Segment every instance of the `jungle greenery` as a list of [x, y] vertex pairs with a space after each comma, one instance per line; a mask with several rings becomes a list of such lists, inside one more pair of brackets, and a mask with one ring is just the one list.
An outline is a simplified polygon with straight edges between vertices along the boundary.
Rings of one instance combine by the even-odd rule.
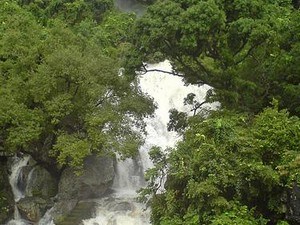
[[[141, 191], [144, 197], [155, 193], [151, 198], [152, 213], [153, 224], [206, 224], [221, 225], [244, 224], [285, 224], [287, 210], [284, 195], [285, 191], [299, 182], [300, 150], [300, 121], [298, 117], [291, 117], [286, 110], [278, 110], [278, 105], [268, 108], [254, 117], [244, 113], [234, 113], [230, 111], [224, 110], [214, 112], [206, 119], [200, 116], [190, 118], [188, 129], [184, 133], [183, 139], [176, 148], [164, 154], [161, 149], [157, 148], [152, 149], [151, 156], [156, 166], [146, 173], [150, 183], [148, 188]], [[167, 178], [165, 186], [165, 192], [159, 193], [161, 182], [158, 178]]]
[[208, 100], [221, 102], [223, 107], [230, 109], [257, 113], [263, 108], [270, 105], [272, 98], [278, 99], [282, 108], [286, 108], [293, 114], [299, 115], [300, 90], [298, 85], [300, 81], [299, 72], [299, 36], [300, 32], [299, 21], [299, 10], [294, 9], [290, 0], [257, 0], [253, 1], [237, 0], [232, 1], [226, 0], [195, 1], [191, 0], [166, 0], [158, 1], [149, 8], [145, 16], [137, 22], [136, 29], [135, 46], [131, 55], [137, 60], [130, 62], [132, 69], [138, 69], [141, 65], [141, 61], [157, 57], [170, 59], [176, 74], [184, 74], [185, 83], [200, 84], [208, 84], [214, 88], [214, 93], [208, 96]]
[[[279, 0], [256, 1], [234, 0], [160, 0], [149, 7], [145, 15], [137, 21], [133, 38], [133, 47], [128, 54], [127, 71], [136, 70], [148, 72], [144, 62], [167, 59], [171, 62], [174, 76], [181, 76], [186, 84], [210, 85], [212, 89], [208, 92], [204, 102], [195, 101], [197, 93], [190, 93], [183, 102], [190, 106], [195, 115], [189, 118], [185, 112], [180, 112], [175, 109], [170, 110], [170, 121], [167, 129], [179, 132], [184, 138], [172, 149], [163, 150], [155, 146], [150, 154], [156, 167], [149, 170], [146, 175], [150, 185], [141, 191], [141, 197], [152, 206], [152, 224], [175, 225], [191, 225], [202, 224], [220, 225], [243, 224], [299, 224], [291, 218], [287, 202], [289, 190], [300, 183], [299, 179], [300, 95], [300, 25], [299, 1]], [[203, 105], [217, 100], [221, 105], [219, 110], [208, 114], [203, 111]], [[164, 191], [160, 188], [166, 179]]]
[[[189, 118], [186, 113], [171, 109], [168, 128], [181, 134], [183, 138], [174, 149], [164, 150], [154, 147], [150, 153], [155, 165], [146, 175], [150, 185], [140, 192], [152, 207], [152, 224], [173, 225], [230, 225], [234, 224], [257, 225], [270, 224], [285, 225], [294, 223], [290, 217], [286, 198], [292, 186], [299, 185], [300, 148], [300, 24], [299, 1], [281, 0], [156, 0], [148, 9], [144, 16], [138, 19], [133, 15], [116, 11], [112, 0], [0, 0], [0, 151], [6, 155], [21, 153], [29, 154], [52, 172], [58, 173], [66, 164], [80, 169], [83, 158], [89, 154], [112, 155], [117, 152], [126, 157], [133, 156], [142, 142], [143, 117], [150, 115], [155, 109], [150, 97], [140, 91], [135, 79], [135, 71], [148, 72], [142, 63], [166, 59], [173, 65], [173, 75], [181, 76], [186, 84], [210, 85], [205, 102], [196, 102], [196, 93], [191, 93], [183, 100], [195, 114]], [[220, 109], [203, 114], [202, 106], [213, 101], [220, 102]], [[164, 192], [160, 187], [166, 178]], [[0, 195], [0, 210], [3, 205]], [[122, 72], [118, 71], [122, 67], [126, 69]]]
[[142, 118], [150, 114], [154, 109], [151, 99], [140, 91], [134, 80], [134, 76], [126, 76], [119, 73], [120, 64], [126, 47], [128, 31], [135, 19], [134, 15], [120, 13], [112, 9], [113, 1], [0, 1], [0, 106], [0, 142], [2, 151], [6, 153], [27, 153], [54, 172], [59, 172], [54, 169], [56, 160], [60, 167], [68, 164], [80, 168], [83, 158], [92, 153], [110, 155], [116, 151], [125, 157], [133, 156], [142, 142], [141, 133], [144, 126]]

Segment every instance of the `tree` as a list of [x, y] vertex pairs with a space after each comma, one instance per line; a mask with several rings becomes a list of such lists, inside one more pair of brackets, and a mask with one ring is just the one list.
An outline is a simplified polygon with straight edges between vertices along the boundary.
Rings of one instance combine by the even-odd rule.
[[[209, 84], [214, 90], [214, 95], [206, 100], [211, 101], [218, 100], [222, 106], [231, 109], [238, 109], [242, 111], [250, 111], [255, 113], [260, 111], [269, 104], [273, 97], [280, 99], [281, 108], [288, 108], [294, 115], [299, 115], [299, 108], [295, 104], [299, 99], [299, 58], [296, 53], [299, 49], [299, 19], [299, 10], [293, 9], [290, 1], [281, 0], [267, 1], [258, 0], [254, 1], [201, 0], [201, 1], [162, 0], [158, 1], [148, 8], [147, 13], [137, 22], [133, 42], [135, 47], [129, 59], [131, 63], [129, 69], [142, 70], [141, 63], [158, 54], [171, 61], [175, 74], [183, 74], [186, 83], [199, 84]], [[287, 98], [291, 99], [294, 103], [282, 101]]]
[[54, 172], [55, 158], [61, 166], [67, 164], [80, 168], [83, 158], [92, 153], [110, 155], [117, 151], [125, 157], [133, 156], [142, 142], [141, 133], [144, 126], [142, 118], [150, 114], [154, 109], [151, 99], [141, 92], [131, 77], [122, 76], [118, 73], [120, 60], [116, 55], [104, 54], [101, 48], [112, 47], [105, 44], [101, 46], [90, 38], [78, 35], [59, 20], [52, 20], [48, 27], [44, 27], [37, 23], [30, 13], [12, 2], [0, 2], [1, 6], [0, 43], [0, 77], [1, 81], [0, 94], [0, 141], [3, 151], [16, 153], [20, 152], [32, 155], [38, 162], [42, 162], [50, 171]]
[[113, 1], [109, 0], [54, 0], [50, 1], [48, 0], [44, 1], [24, 0], [15, 0], [20, 6], [24, 7], [33, 13], [39, 21], [46, 24], [49, 19], [58, 18], [66, 22], [71, 25], [74, 25], [88, 18], [91, 20], [94, 20], [98, 22], [103, 18], [104, 13], [113, 9]]
[[[285, 203], [283, 197], [288, 189], [293, 186], [295, 182], [299, 184], [298, 172], [299, 168], [300, 142], [300, 121], [298, 117], [290, 117], [286, 110], [279, 111], [276, 102], [274, 108], [268, 108], [258, 115], [254, 117], [243, 114], [238, 114], [227, 111], [218, 111], [213, 113], [206, 119], [200, 118], [189, 124], [189, 128], [185, 133], [182, 141], [167, 155], [156, 149], [152, 152], [155, 168], [149, 170], [147, 176], [150, 181], [148, 189], [144, 189], [144, 194], [153, 195], [151, 201], [153, 224], [262, 224], [276, 224], [285, 219]], [[165, 191], [163, 193], [157, 192], [161, 175], [166, 175]], [[156, 157], [163, 159], [165, 163], [161, 163]]]

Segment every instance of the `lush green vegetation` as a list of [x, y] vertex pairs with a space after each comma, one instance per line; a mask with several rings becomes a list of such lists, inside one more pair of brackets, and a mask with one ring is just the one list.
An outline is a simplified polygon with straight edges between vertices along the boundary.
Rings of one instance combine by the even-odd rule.
[[286, 211], [283, 195], [284, 191], [295, 183], [299, 181], [300, 121], [298, 117], [291, 117], [285, 110], [279, 111], [277, 106], [268, 108], [255, 117], [244, 114], [221, 111], [215, 112], [205, 119], [196, 115], [189, 123], [189, 127], [184, 134], [183, 141], [178, 144], [176, 148], [166, 155], [156, 148], [151, 151], [156, 167], [148, 171], [148, 177], [150, 184], [148, 189], [143, 190], [143, 194], [156, 193], [160, 184], [157, 178], [167, 172], [166, 192], [162, 194], [155, 194], [152, 200], [152, 207], [154, 224], [208, 224], [220, 225], [231, 224], [267, 224], [268, 220], [272, 225], [283, 219]]
[[[151, 99], [142, 93], [133, 81], [134, 76], [122, 76], [118, 72], [127, 42], [127, 32], [134, 22], [135, 16], [124, 14], [111, 10], [107, 11], [112, 1], [21, 1], [0, 1], [0, 83], [0, 139], [1, 145], [5, 152], [12, 153], [24, 152], [32, 155], [36, 160], [53, 169], [54, 159], [61, 165], [70, 164], [76, 167], [81, 165], [83, 158], [90, 153], [109, 154], [116, 151], [126, 156], [133, 156], [142, 142], [141, 133], [131, 128], [139, 126], [143, 128], [142, 118], [153, 111]], [[73, 14], [69, 15], [73, 11], [83, 14], [71, 20]], [[72, 9], [79, 4], [85, 11]], [[47, 17], [41, 19], [41, 14]]]
[[[183, 139], [173, 150], [162, 150], [155, 147], [150, 154], [156, 166], [148, 171], [149, 186], [141, 191], [144, 200], [148, 200], [152, 208], [152, 224], [174, 225], [193, 224], [229, 225], [234, 224], [299, 224], [288, 217], [286, 196], [291, 187], [300, 183], [299, 179], [300, 99], [300, 38], [298, 1], [273, 0], [267, 1], [258, 0], [254, 1], [237, 0], [233, 1], [221, 0], [161, 0], [153, 4], [142, 18], [137, 21], [133, 38], [134, 47], [129, 54], [128, 70], [148, 70], [142, 66], [142, 61], [165, 58], [170, 60], [175, 75], [181, 75], [187, 84], [209, 85], [213, 88], [208, 92], [205, 103], [216, 101], [222, 103], [219, 111], [206, 114], [201, 111], [202, 104], [194, 100], [195, 95], [191, 94], [184, 100], [196, 114], [192, 117], [188, 118], [186, 113], [171, 110], [168, 129], [177, 131], [183, 135]], [[165, 191], [161, 191], [161, 182], [166, 178]]]
[[[177, 73], [184, 73], [186, 83], [201, 84], [208, 84], [214, 88], [214, 94], [208, 97], [212, 101], [217, 100], [221, 102], [223, 107], [257, 113], [264, 107], [268, 106], [274, 97], [278, 99], [281, 107], [288, 108], [291, 113], [299, 115], [300, 109], [298, 104], [300, 95], [299, 84], [300, 79], [299, 72], [299, 11], [294, 9], [289, 0], [273, 0], [267, 1], [259, 0], [253, 1], [237, 0], [233, 1], [223, 0], [198, 1], [164, 0], [158, 2], [150, 7], [144, 17], [137, 22], [136, 29], [135, 46], [132, 55], [139, 56], [143, 60], [157, 56], [169, 59]], [[140, 67], [140, 61], [137, 59], [135, 66]]]
[[[170, 152], [154, 147], [150, 154], [156, 166], [147, 172], [149, 186], [141, 192], [151, 202], [153, 225], [195, 224], [228, 225], [236, 224], [255, 225], [270, 224], [285, 225], [294, 223], [288, 217], [286, 196], [292, 186], [299, 184], [300, 154], [300, 22], [299, 1], [281, 0], [169, 0], [145, 1], [152, 4], [142, 18], [136, 19], [134, 15], [121, 13], [114, 9], [112, 0], [51, 0], [44, 1], [22, 0], [0, 1], [0, 150], [3, 154], [26, 153], [31, 155], [53, 172], [58, 172], [61, 166], [68, 164], [80, 168], [83, 158], [91, 153], [104, 154], [122, 153], [125, 157], [134, 155], [142, 141], [141, 134], [144, 126], [142, 119], [153, 112], [154, 108], [150, 98], [141, 92], [135, 81], [135, 70], [144, 70], [143, 62], [165, 59], [169, 59], [174, 68], [174, 75], [183, 74], [186, 84], [209, 84], [212, 88], [208, 93], [205, 103], [217, 101], [221, 104], [220, 110], [204, 115], [201, 110], [202, 104], [194, 100], [195, 95], [190, 93], [184, 101], [194, 110], [194, 116], [188, 118], [185, 113], [171, 110], [169, 129], [177, 131], [183, 135], [183, 140]], [[165, 191], [159, 192], [162, 178], [166, 178]], [[119, 70], [123, 65], [125, 69], [121, 75]], [[132, 127], [140, 127], [140, 131]], [[6, 200], [0, 197], [0, 202]]]

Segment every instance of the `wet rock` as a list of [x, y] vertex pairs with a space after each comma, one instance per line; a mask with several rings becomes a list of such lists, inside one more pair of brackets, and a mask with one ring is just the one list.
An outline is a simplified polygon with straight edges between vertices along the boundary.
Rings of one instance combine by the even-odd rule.
[[56, 224], [64, 219], [66, 215], [70, 214], [70, 212], [74, 209], [78, 202], [78, 200], [76, 199], [68, 199], [70, 200], [59, 201], [61, 202], [56, 202], [51, 210], [50, 215], [53, 219], [55, 223]]
[[30, 197], [39, 197], [47, 200], [56, 195], [58, 188], [58, 184], [57, 186], [58, 181], [44, 168], [40, 166], [36, 166], [34, 167], [33, 167], [28, 175], [27, 182], [27, 184], [25, 192], [25, 196]]
[[115, 172], [114, 171], [114, 159], [106, 157], [89, 156], [84, 161], [84, 167], [81, 175], [76, 175], [72, 168], [66, 168], [61, 175], [58, 187], [58, 193], [56, 198], [56, 202], [51, 210], [51, 215], [56, 225], [79, 224], [77, 222], [90, 217], [93, 210], [90, 209], [94, 206], [94, 203], [85, 202], [79, 201], [82, 200], [102, 196], [111, 186], [113, 182]]
[[23, 218], [30, 221], [35, 222], [39, 221], [46, 211], [47, 209], [51, 207], [51, 204], [50, 204], [45, 200], [41, 198], [37, 197], [27, 197], [20, 199], [19, 202], [18, 201], [17, 206], [22, 217]]
[[115, 172], [114, 171], [114, 161], [112, 158], [104, 157], [88, 156], [84, 162], [84, 166], [82, 174], [78, 176], [74, 172], [73, 168], [68, 168], [63, 171], [59, 184], [58, 199], [73, 199], [75, 198], [80, 200], [83, 199], [98, 197], [102, 196], [111, 186], [113, 182]]
[[62, 217], [58, 220], [56, 218], [55, 224], [58, 225], [72, 225], [81, 224], [81, 221], [85, 219], [87, 219], [93, 216], [94, 214], [95, 203], [94, 202], [86, 201], [80, 201], [82, 202], [78, 202], [74, 208], [66, 215]]

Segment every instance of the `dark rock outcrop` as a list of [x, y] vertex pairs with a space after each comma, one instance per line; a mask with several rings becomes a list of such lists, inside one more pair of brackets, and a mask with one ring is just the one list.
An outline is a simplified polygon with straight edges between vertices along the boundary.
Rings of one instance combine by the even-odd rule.
[[[58, 190], [57, 201], [51, 211], [51, 216], [53, 217], [55, 224], [67, 224], [68, 218], [70, 219], [72, 217], [73, 223], [75, 220], [78, 221], [84, 219], [84, 214], [80, 213], [77, 213], [79, 207], [90, 208], [94, 204], [88, 203], [83, 204], [81, 200], [87, 200], [85, 199], [100, 197], [104, 195], [112, 185], [115, 174], [114, 167], [114, 161], [112, 158], [106, 157], [88, 156], [84, 161], [83, 171], [81, 175], [76, 175], [75, 171], [71, 168], [68, 168], [63, 171], [60, 180]], [[80, 206], [82, 204], [85, 206]], [[74, 225], [78, 223], [76, 222]]]
[[7, 164], [7, 157], [5, 156], [0, 156], [0, 224], [5, 224], [5, 223], [9, 218], [12, 214], [14, 210], [14, 199], [13, 195], [9, 181], [8, 167]]
[[25, 191], [25, 196], [32, 197], [39, 197], [45, 199], [50, 199], [56, 195], [58, 187], [57, 184], [57, 179], [54, 178], [47, 170], [42, 167], [37, 165], [33, 168], [32, 169], [28, 175], [27, 184]]
[[287, 192], [287, 210], [286, 217], [290, 224], [300, 224], [300, 187], [295, 183], [293, 186], [293, 188]]
[[42, 217], [47, 210], [53, 206], [54, 202], [52, 201], [53, 197], [57, 194], [58, 186], [58, 178], [54, 177], [44, 168], [39, 165], [30, 157], [26, 165], [21, 168], [17, 185], [19, 189], [25, 195], [17, 202], [17, 206], [22, 218], [32, 222], [38, 222]]
[[68, 168], [63, 171], [59, 184], [58, 199], [76, 199], [80, 200], [89, 198], [93, 198], [102, 196], [108, 189], [112, 185], [114, 177], [114, 159], [106, 157], [100, 157], [90, 156], [85, 159], [83, 171], [81, 175], [77, 176], [72, 168]]
[[27, 197], [20, 199], [20, 200], [17, 204], [17, 206], [22, 216], [22, 218], [24, 218], [29, 221], [36, 222], [38, 222], [42, 216], [43, 216], [47, 209], [51, 207], [51, 204], [48, 203], [47, 200], [44, 199], [39, 197]]
[[[71, 217], [74, 222], [84, 219], [85, 214], [91, 216], [90, 214], [79, 212], [84, 211], [93, 212], [94, 203], [81, 203], [90, 198], [101, 197], [109, 190], [112, 185], [115, 174], [114, 167], [114, 158], [105, 157], [89, 156], [84, 161], [83, 172], [77, 176], [73, 168], [66, 168], [62, 173], [60, 177], [56, 177], [42, 166], [32, 159], [30, 159], [26, 165], [22, 167], [20, 175], [20, 181], [17, 187], [21, 188], [24, 193], [24, 197], [18, 201], [17, 206], [22, 217], [22, 218], [36, 224], [45, 214], [47, 210], [50, 210], [46, 213], [57, 223], [63, 222], [64, 225]], [[11, 201], [10, 210], [5, 217], [0, 218], [2, 221], [6, 220], [8, 216], [13, 214], [14, 202], [13, 194], [10, 192]], [[7, 188], [11, 190], [8, 179], [8, 175], [5, 174]], [[7, 173], [7, 168], [5, 170]]]

